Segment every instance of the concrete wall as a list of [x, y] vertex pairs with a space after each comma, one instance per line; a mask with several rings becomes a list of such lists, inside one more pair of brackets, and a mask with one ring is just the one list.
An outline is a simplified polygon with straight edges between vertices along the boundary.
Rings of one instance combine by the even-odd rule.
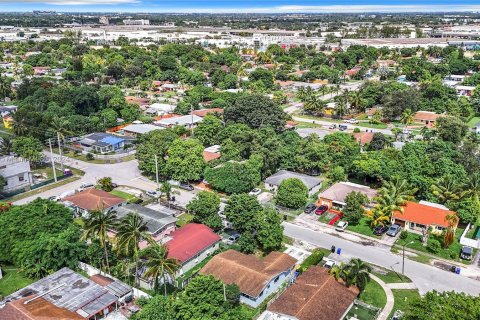
[[460, 244], [467, 246], [469, 246], [475, 248], [480, 249], [480, 242], [479, 240], [471, 239], [466, 237], [467, 232], [470, 230], [471, 226], [470, 222], [462, 234], [460, 238]]

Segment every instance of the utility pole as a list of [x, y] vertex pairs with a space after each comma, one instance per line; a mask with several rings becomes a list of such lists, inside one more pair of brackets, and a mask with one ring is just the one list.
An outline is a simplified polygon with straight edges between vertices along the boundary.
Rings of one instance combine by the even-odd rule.
[[52, 166], [52, 169], [55, 182], [57, 182], [57, 178], [55, 166], [54, 161], [53, 152], [52, 148], [51, 139], [49, 138], [50, 157], [51, 162]]
[[226, 301], [226, 288], [224, 283], [223, 285], [223, 289], [224, 301]]
[[156, 178], [157, 188], [159, 191], [160, 187], [159, 180], [158, 163], [158, 157], [156, 154], [154, 157], [155, 164]]
[[57, 131], [58, 148], [59, 150], [60, 160], [61, 168], [62, 172], [64, 172], [64, 168], [63, 159], [62, 151], [60, 132]]
[[193, 139], [194, 137], [193, 122], [193, 104], [191, 104], [191, 135]]

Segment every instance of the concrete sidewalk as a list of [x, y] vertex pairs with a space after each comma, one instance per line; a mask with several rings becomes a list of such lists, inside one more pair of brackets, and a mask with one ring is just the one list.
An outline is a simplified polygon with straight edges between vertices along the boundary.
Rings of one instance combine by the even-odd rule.
[[417, 289], [416, 285], [412, 282], [408, 283], [388, 283], [387, 286], [391, 289], [397, 289], [406, 290], [413, 289]]
[[381, 286], [385, 292], [386, 293], [387, 301], [385, 306], [378, 317], [377, 320], [387, 320], [389, 315], [393, 309], [394, 305], [394, 296], [392, 291], [390, 287], [378, 277], [372, 274], [370, 274], [370, 278]]

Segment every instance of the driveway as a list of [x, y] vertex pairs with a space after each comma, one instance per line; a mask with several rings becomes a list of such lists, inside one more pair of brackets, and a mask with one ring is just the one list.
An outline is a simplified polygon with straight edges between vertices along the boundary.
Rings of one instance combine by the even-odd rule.
[[[365, 261], [388, 269], [392, 269], [397, 272], [401, 272], [402, 266], [402, 256], [391, 253], [389, 249], [361, 244], [337, 237], [320, 231], [316, 231], [290, 223], [284, 222], [283, 224], [285, 228], [284, 234], [299, 241], [304, 241], [320, 247], [329, 248], [333, 245], [342, 249], [341, 257], [351, 258], [359, 258]], [[420, 293], [424, 294], [434, 289], [438, 291], [451, 291], [464, 292], [472, 295], [476, 295], [480, 294], [480, 282], [461, 275], [438, 269], [432, 266], [405, 259], [405, 275], [411, 279], [419, 289]]]

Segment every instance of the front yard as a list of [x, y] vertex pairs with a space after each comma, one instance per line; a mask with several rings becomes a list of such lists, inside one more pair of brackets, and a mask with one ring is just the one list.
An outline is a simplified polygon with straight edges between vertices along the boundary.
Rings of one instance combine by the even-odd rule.
[[379, 239], [382, 237], [374, 235], [373, 231], [369, 223], [368, 219], [365, 217], [360, 220], [358, 224], [354, 225], [350, 224], [348, 225], [347, 230], [364, 235], [370, 237]]
[[190, 222], [193, 220], [193, 215], [185, 213], [183, 213], [176, 218], [178, 218], [177, 223], [177, 227], [181, 227]]
[[7, 266], [2, 266], [3, 277], [0, 281], [0, 296], [3, 297], [10, 295], [10, 294], [23, 288], [34, 282], [35, 281], [24, 276], [20, 273], [18, 269], [13, 266]]
[[364, 291], [360, 294], [358, 298], [362, 301], [378, 308], [382, 308], [386, 305], [387, 299], [386, 293], [380, 285], [375, 281], [372, 278], [368, 283]]
[[135, 196], [129, 193], [118, 190], [112, 190], [110, 193], [113, 195], [117, 196], [126, 200], [130, 203], [137, 203], [139, 199]]
[[392, 311], [388, 317], [390, 320], [396, 310], [400, 310], [404, 312], [408, 310], [408, 308], [412, 301], [421, 297], [418, 291], [419, 290], [414, 289], [393, 289], [392, 292], [394, 296], [394, 306]]

